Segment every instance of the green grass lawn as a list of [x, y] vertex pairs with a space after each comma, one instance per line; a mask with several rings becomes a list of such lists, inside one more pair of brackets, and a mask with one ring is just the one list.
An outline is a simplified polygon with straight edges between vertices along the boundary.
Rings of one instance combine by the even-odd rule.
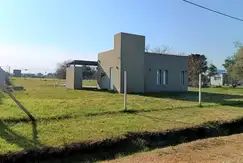
[[[142, 95], [128, 95], [128, 109], [134, 111], [130, 113], [122, 113], [123, 107], [123, 95], [107, 92], [83, 90], [69, 90], [63, 87], [54, 87], [55, 80], [49, 79], [49, 80], [14, 78], [13, 81], [15, 85], [21, 85], [25, 87], [25, 91], [18, 91], [14, 92], [15, 96], [37, 120], [36, 126], [28, 122], [19, 122], [19, 119], [28, 118], [24, 112], [18, 108], [14, 102], [6, 95], [0, 97], [1, 118], [0, 127], [0, 149], [1, 153], [46, 146], [61, 146], [66, 144], [88, 140], [100, 140], [113, 137], [122, 136], [128, 132], [155, 131], [164, 131], [169, 129], [189, 127], [210, 121], [221, 120], [231, 120], [243, 116], [243, 111], [242, 107], [243, 103], [243, 89], [219, 88], [207, 88], [203, 89], [203, 107], [198, 107], [197, 96], [197, 89], [192, 89], [187, 93], [158, 93]], [[85, 81], [86, 85], [94, 85], [95, 81]]]

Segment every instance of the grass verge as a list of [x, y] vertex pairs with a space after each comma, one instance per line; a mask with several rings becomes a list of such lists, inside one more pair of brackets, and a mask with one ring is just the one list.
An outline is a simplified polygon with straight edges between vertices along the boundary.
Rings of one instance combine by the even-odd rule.
[[213, 137], [225, 136], [243, 132], [243, 117], [229, 122], [224, 122], [220, 121], [210, 122], [200, 125], [189, 128], [170, 130], [163, 132], [149, 132], [129, 133], [123, 136], [112, 139], [107, 139], [102, 141], [98, 141], [94, 142], [90, 141], [83, 142], [70, 144], [60, 148], [47, 147], [43, 147], [39, 149], [31, 150], [27, 150], [15, 153], [8, 154], [2, 155], [0, 157], [1, 162], [12, 162], [16, 161], [19, 162], [40, 161], [49, 162], [66, 161], [70, 162], [75, 161], [90, 162], [99, 161], [116, 158], [118, 156], [130, 154], [137, 152], [147, 150], [151, 150], [160, 147], [174, 146], [179, 144], [196, 140], [201, 139]]
[[[44, 151], [41, 149], [50, 149], [65, 150], [67, 145], [71, 145], [75, 142], [88, 142], [88, 144], [96, 142], [101, 143], [108, 140], [119, 140], [127, 137], [128, 133], [164, 133], [167, 131], [173, 131], [184, 128], [192, 128], [213, 121], [223, 122], [241, 118], [243, 114], [241, 89], [209, 88], [203, 90], [203, 107], [198, 107], [197, 97], [197, 93], [195, 89], [185, 93], [162, 93], [136, 94], [128, 95], [128, 108], [129, 112], [123, 112], [123, 96], [119, 94], [99, 91], [80, 90], [78, 91], [66, 89], [62, 87], [53, 87], [53, 80], [23, 79], [17, 79], [13, 81], [16, 85], [23, 85], [26, 91], [17, 91], [13, 93], [18, 100], [36, 119], [36, 123], [31, 123], [25, 113], [16, 106], [11, 99], [6, 96], [2, 97], [0, 121], [0, 150], [2, 154], [24, 151]], [[137, 144], [144, 144], [139, 139]]]

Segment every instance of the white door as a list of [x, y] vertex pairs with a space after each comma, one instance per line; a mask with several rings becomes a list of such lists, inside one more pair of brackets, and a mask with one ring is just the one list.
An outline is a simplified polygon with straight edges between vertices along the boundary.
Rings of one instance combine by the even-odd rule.
[[114, 68], [110, 68], [110, 90], [114, 90]]

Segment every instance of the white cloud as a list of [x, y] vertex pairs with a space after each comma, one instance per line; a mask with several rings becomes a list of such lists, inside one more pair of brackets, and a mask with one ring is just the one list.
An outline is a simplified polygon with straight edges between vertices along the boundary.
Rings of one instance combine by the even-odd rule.
[[54, 71], [57, 63], [61, 62], [65, 60], [72, 60], [76, 59], [85, 60], [94, 60], [98, 59], [96, 53], [76, 52], [69, 51], [61, 49], [45, 46], [38, 46], [30, 45], [32, 46], [20, 45], [0, 45], [0, 65], [4, 68], [9, 65], [10, 65], [13, 70], [13, 68], [22, 69], [28, 69], [30, 73], [31, 72], [45, 72]]

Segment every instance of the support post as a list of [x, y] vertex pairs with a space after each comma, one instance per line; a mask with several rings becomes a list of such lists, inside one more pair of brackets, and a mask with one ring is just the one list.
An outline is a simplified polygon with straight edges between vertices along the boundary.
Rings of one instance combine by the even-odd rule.
[[201, 74], [199, 74], [199, 106], [203, 106], [201, 104]]
[[124, 71], [124, 111], [127, 111], [127, 73], [128, 72]]

